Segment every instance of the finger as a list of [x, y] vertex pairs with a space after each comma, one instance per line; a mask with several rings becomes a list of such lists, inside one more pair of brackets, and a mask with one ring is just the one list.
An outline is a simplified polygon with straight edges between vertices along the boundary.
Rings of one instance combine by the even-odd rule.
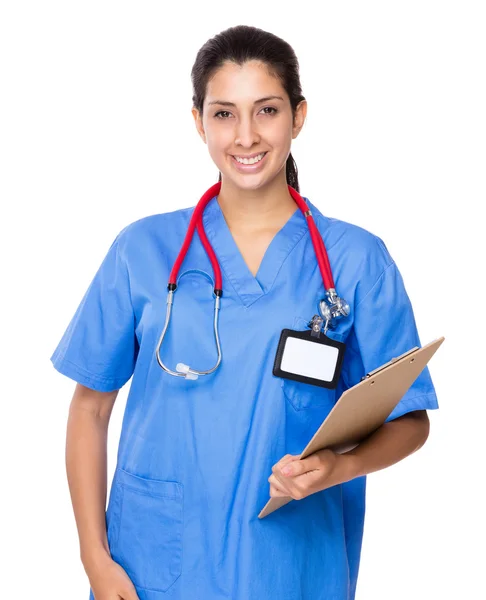
[[282, 489], [278, 486], [273, 483], [270, 483], [270, 496], [273, 497], [288, 497], [288, 493], [284, 490]]
[[282, 481], [276, 474], [272, 474], [269, 479], [270, 484], [274, 485], [282, 491], [284, 495], [295, 499], [302, 494], [302, 490], [295, 485], [295, 482], [287, 479]]
[[125, 589], [122, 594], [121, 598], [124, 600], [140, 600], [138, 595], [134, 587], [130, 585], [130, 587]]
[[286, 455], [276, 463], [272, 468], [272, 472], [275, 472], [282, 469], [285, 465], [293, 461], [299, 460], [300, 456], [301, 455]]
[[301, 460], [292, 462], [291, 464], [287, 463], [281, 468], [281, 472], [284, 477], [295, 477], [301, 475], [305, 473], [314, 471], [319, 469], [320, 465], [320, 461], [318, 456], [313, 454], [306, 458]]
[[296, 500], [304, 498], [308, 493], [307, 489], [305, 485], [302, 486], [295, 482], [295, 479], [287, 479], [283, 481], [279, 479], [278, 475], [272, 475], [271, 483], [275, 483], [276, 486], [284, 490], [284, 495]]
[[272, 466], [275, 467], [289, 461], [292, 457], [294, 455], [288, 454], [286, 454], [278, 461]]

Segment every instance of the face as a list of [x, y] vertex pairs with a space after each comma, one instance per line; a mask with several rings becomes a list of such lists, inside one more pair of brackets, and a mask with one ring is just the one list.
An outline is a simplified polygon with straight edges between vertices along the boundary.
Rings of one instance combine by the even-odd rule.
[[[297, 108], [295, 118], [293, 117], [289, 98], [278, 79], [269, 74], [264, 64], [257, 61], [250, 61], [241, 66], [229, 62], [225, 63], [208, 83], [203, 108], [202, 118], [197, 108], [192, 110], [198, 132], [207, 145], [211, 157], [222, 174], [223, 181], [243, 189], [253, 189], [266, 185], [280, 175], [285, 180], [285, 166], [291, 147], [291, 142], [299, 133], [304, 123], [306, 112], [306, 102], [302, 101]], [[255, 164], [242, 164], [234, 157], [250, 157], [244, 161]]]

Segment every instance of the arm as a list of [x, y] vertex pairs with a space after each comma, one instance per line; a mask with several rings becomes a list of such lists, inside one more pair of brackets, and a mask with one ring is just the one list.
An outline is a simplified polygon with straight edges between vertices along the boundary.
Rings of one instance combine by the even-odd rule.
[[[429, 433], [429, 424], [427, 410], [438, 408], [437, 398], [427, 365], [419, 375], [381, 427], [350, 452], [340, 455], [328, 450], [321, 450], [300, 461], [298, 456], [285, 455], [273, 468], [270, 483], [275, 485], [275, 495], [291, 495], [279, 492], [279, 487], [303, 496], [390, 466], [416, 451], [425, 443]], [[359, 383], [366, 374], [388, 361], [394, 356], [398, 356], [413, 347], [421, 345], [413, 311], [401, 274], [382, 241], [378, 239], [378, 248], [367, 254], [367, 264], [363, 266], [367, 275], [356, 290], [353, 325], [346, 340], [347, 349], [343, 365], [343, 374], [337, 396], [345, 390]], [[281, 470], [288, 462], [291, 470], [290, 478]]]
[[268, 480], [271, 485], [270, 496], [289, 496], [295, 499], [301, 499], [313, 493], [367, 474], [383, 469], [396, 463], [418, 450], [423, 446], [429, 435], [429, 420], [426, 410], [418, 410], [403, 415], [394, 420], [385, 423], [354, 449], [342, 454], [337, 454], [327, 449], [318, 451], [303, 460], [299, 460], [299, 455], [286, 455], [272, 469], [272, 474]]
[[110, 558], [106, 532], [105, 512], [107, 492], [107, 434], [109, 421], [118, 390], [111, 392], [99, 392], [77, 383], [70, 407], [67, 425], [66, 450], [66, 464], [67, 476], [80, 544], [80, 556], [86, 572], [106, 558]]
[[117, 235], [79, 304], [77, 309], [51, 357], [52, 364], [58, 371], [74, 380], [77, 384], [69, 410], [66, 445], [66, 464], [69, 487], [80, 543], [80, 556], [96, 600], [119, 598], [126, 600], [137, 600], [136, 590], [122, 566], [112, 559], [106, 527], [107, 469], [107, 435], [110, 416], [119, 390], [133, 374], [139, 348], [136, 333], [136, 319], [131, 300], [129, 272], [127, 257], [127, 236], [131, 228], [127, 227]]
[[352, 478], [368, 474], [395, 464], [421, 448], [425, 443], [429, 434], [429, 420], [426, 410], [418, 410], [403, 415], [394, 420], [385, 423], [355, 448], [341, 456], [343, 473], [348, 472], [352, 473]]
[[109, 598], [122, 598], [126, 600], [139, 600], [133, 584], [122, 567], [112, 559], [107, 538], [105, 510], [107, 494], [107, 436], [109, 420], [119, 390], [104, 392], [97, 391], [77, 383], [69, 411], [66, 444], [66, 465], [68, 481], [80, 543], [80, 556], [96, 600], [103, 600]]

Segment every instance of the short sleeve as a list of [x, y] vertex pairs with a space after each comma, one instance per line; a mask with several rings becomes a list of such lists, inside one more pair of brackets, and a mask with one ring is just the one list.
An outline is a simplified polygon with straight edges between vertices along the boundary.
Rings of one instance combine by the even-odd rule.
[[109, 249], [51, 357], [52, 364], [59, 372], [84, 385], [98, 391], [113, 391], [122, 387], [130, 378], [134, 370], [138, 349], [135, 331], [135, 319], [131, 301], [128, 270], [120, 251], [120, 243], [121, 231], [112, 243]]
[[[394, 260], [384, 270], [372, 287], [355, 307], [353, 327], [348, 337], [345, 357], [343, 365], [343, 376], [348, 387], [355, 385], [369, 372], [416, 346], [422, 348], [412, 306], [401, 275]], [[390, 421], [410, 411], [438, 408], [438, 402], [428, 366], [427, 365], [386, 420]]]

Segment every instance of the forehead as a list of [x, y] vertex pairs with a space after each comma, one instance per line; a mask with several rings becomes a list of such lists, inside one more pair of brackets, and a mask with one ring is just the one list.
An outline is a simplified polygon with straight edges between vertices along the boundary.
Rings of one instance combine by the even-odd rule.
[[270, 73], [268, 67], [263, 63], [259, 61], [247, 61], [242, 65], [238, 65], [232, 62], [227, 61], [215, 72], [213, 76], [208, 82], [206, 92], [205, 103], [217, 100], [222, 100], [236, 102], [253, 101], [260, 97], [274, 94], [284, 96], [285, 91], [278, 78]]

